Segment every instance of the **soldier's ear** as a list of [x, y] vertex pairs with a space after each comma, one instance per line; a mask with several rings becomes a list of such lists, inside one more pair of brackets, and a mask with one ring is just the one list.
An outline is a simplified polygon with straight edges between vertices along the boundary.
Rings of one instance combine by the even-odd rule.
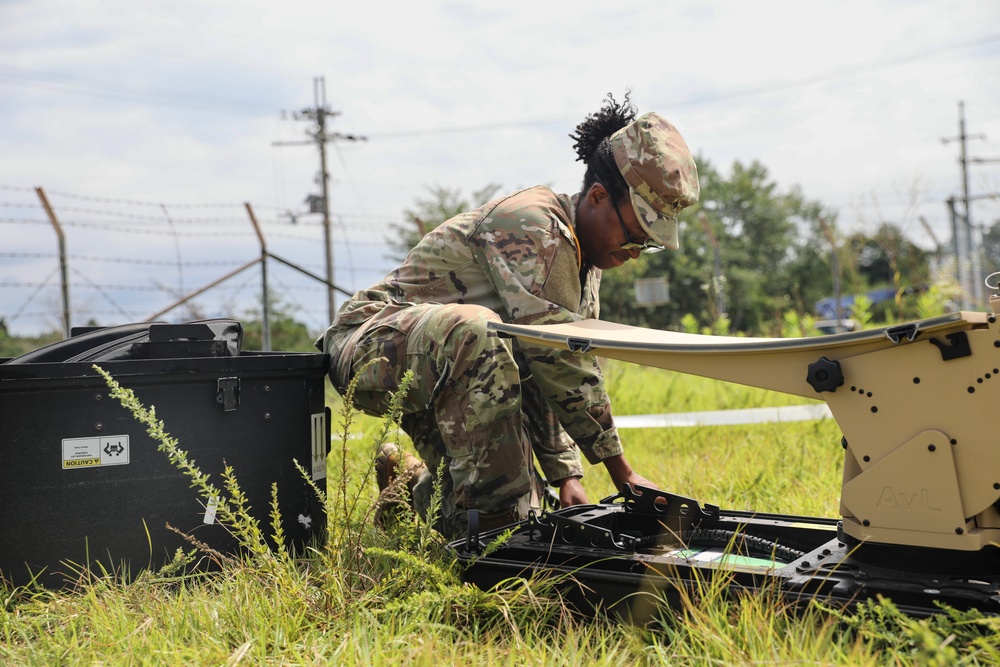
[[591, 206], [596, 207], [609, 195], [604, 185], [599, 182], [595, 182], [589, 189], [586, 196], [587, 201]]

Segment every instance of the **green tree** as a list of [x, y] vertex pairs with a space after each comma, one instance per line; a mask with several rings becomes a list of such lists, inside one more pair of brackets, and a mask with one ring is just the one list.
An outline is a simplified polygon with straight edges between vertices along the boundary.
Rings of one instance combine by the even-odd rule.
[[425, 198], [418, 198], [415, 202], [413, 208], [404, 210], [403, 215], [407, 223], [394, 223], [389, 225], [394, 233], [385, 239], [391, 250], [390, 259], [400, 262], [425, 234], [447, 220], [461, 213], [475, 209], [490, 200], [501, 189], [499, 184], [491, 183], [480, 189], [473, 191], [469, 197], [464, 196], [460, 189], [440, 186], [432, 186], [427, 188], [429, 196]]
[[917, 296], [930, 282], [929, 253], [912, 243], [906, 236], [900, 226], [892, 223], [883, 223], [872, 236], [859, 231], [848, 237], [846, 245], [855, 260], [858, 274], [863, 278], [864, 287], [855, 291], [861, 292], [867, 289], [891, 286], [895, 291], [894, 301], [873, 304], [875, 321], [900, 321], [918, 318]]
[[[269, 313], [269, 324], [271, 339], [271, 349], [275, 351], [304, 352], [318, 352], [313, 343], [317, 335], [309, 331], [307, 325], [295, 319], [295, 308], [277, 298], [272, 298]], [[255, 308], [245, 312], [241, 322], [243, 326], [243, 348], [249, 350], [261, 350], [263, 346], [263, 334], [262, 312], [260, 308]]]
[[0, 362], [7, 358], [13, 358], [47, 345], [62, 340], [63, 336], [60, 332], [54, 331], [43, 333], [37, 336], [27, 337], [11, 336], [8, 330], [6, 321], [0, 317]]
[[[640, 325], [678, 329], [686, 314], [695, 317], [700, 327], [718, 328], [716, 322], [726, 316], [731, 332], [759, 333], [779, 332], [784, 324], [784, 312], [791, 308], [803, 313], [811, 311], [813, 302], [832, 291], [829, 245], [821, 233], [819, 218], [824, 215], [829, 225], [836, 217], [822, 210], [820, 203], [807, 200], [797, 188], [782, 193], [761, 163], [734, 163], [728, 176], [722, 174], [703, 158], [697, 158], [702, 189], [700, 202], [681, 213], [681, 248], [645, 257], [628, 270], [607, 271], [602, 278], [602, 317]], [[635, 307], [631, 285], [637, 277], [665, 276], [669, 279], [671, 303], [654, 309]], [[717, 240], [722, 274], [718, 279], [715, 275], [713, 237]], [[717, 306], [719, 289], [725, 300], [725, 314]]]

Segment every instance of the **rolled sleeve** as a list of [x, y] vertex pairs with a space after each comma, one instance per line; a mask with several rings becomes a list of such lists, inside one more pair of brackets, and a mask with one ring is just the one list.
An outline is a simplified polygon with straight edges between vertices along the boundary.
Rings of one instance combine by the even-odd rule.
[[598, 463], [610, 457], [621, 455], [623, 450], [616, 426], [612, 427], [601, 432], [595, 440], [588, 451], [584, 451], [589, 463], [594, 464]]
[[542, 452], [535, 449], [535, 457], [547, 481], [561, 480], [570, 477], [582, 477], [584, 473], [580, 455], [580, 450], [574, 447], [573, 449], [557, 452]]

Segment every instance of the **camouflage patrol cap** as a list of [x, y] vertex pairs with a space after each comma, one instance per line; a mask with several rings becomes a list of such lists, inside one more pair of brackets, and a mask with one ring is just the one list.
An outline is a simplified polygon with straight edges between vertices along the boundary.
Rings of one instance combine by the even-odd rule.
[[673, 249], [679, 248], [677, 216], [680, 210], [698, 201], [700, 190], [696, 165], [688, 147], [677, 129], [665, 119], [655, 113], [646, 113], [612, 135], [609, 139], [617, 166], [629, 187], [632, 205], [640, 224], [653, 240]]

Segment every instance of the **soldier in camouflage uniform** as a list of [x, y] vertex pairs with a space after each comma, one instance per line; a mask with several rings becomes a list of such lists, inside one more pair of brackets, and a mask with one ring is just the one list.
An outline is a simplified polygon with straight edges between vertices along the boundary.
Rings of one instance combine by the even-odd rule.
[[[316, 345], [331, 355], [333, 385], [342, 393], [356, 379], [355, 407], [379, 415], [407, 369], [415, 378], [406, 397], [402, 425], [425, 464], [412, 489], [415, 508], [426, 514], [437, 466], [445, 461], [444, 505], [438, 526], [449, 538], [465, 533], [468, 509], [478, 508], [483, 530], [525, 518], [532, 486], [534, 456], [549, 482], [558, 486], [562, 506], [588, 502], [580, 480], [583, 474], [580, 452], [592, 463], [602, 462], [619, 490], [626, 483], [654, 486], [628, 465], [613, 419], [600, 368], [595, 358], [499, 338], [486, 323], [551, 324], [598, 317], [600, 273], [646, 252], [678, 247], [677, 211], [698, 200], [699, 188], [694, 160], [678, 130], [654, 112], [637, 118], [627, 96], [620, 106], [610, 96], [603, 109], [577, 126], [575, 149], [587, 168], [581, 193], [561, 196], [543, 185], [519, 191], [448, 220], [422, 238], [403, 263], [376, 286], [356, 293]], [[386, 360], [365, 367], [366, 362], [382, 357]]]

